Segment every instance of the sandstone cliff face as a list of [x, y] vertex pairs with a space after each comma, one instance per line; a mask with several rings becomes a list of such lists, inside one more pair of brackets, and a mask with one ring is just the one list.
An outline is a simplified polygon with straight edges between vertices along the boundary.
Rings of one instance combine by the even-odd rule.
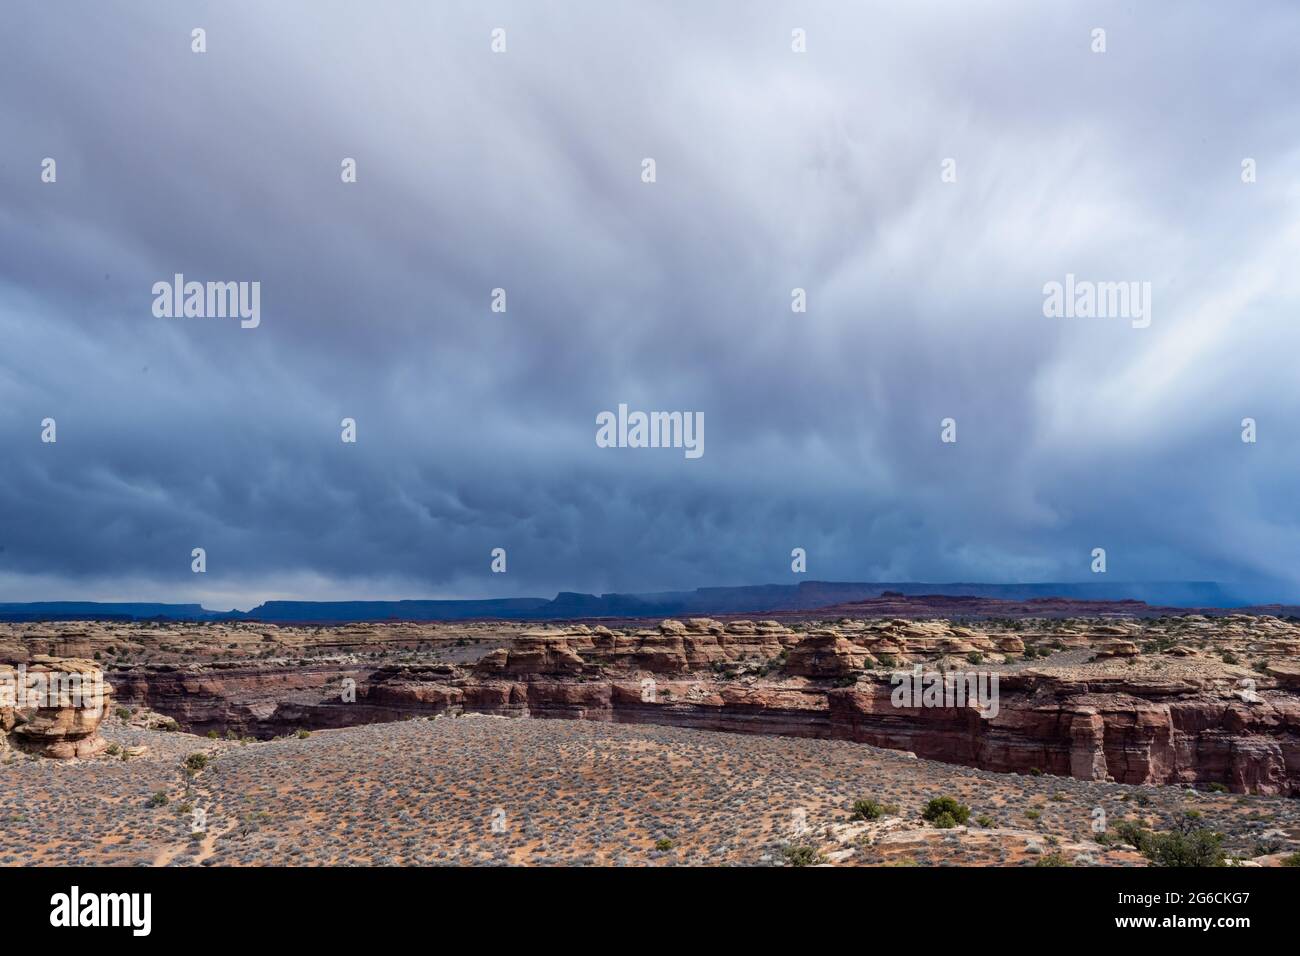
[[[150, 665], [111, 672], [118, 701], [122, 706], [147, 708], [174, 718], [185, 730], [202, 735], [209, 731], [264, 738], [285, 734], [301, 728], [329, 728], [400, 719], [403, 714], [380, 699], [373, 704], [364, 703], [363, 688], [371, 686], [371, 675], [381, 668], [348, 658], [179, 665]], [[347, 694], [349, 680], [355, 692]]]
[[[499, 646], [465, 663], [431, 662], [408, 649], [400, 662], [345, 656], [122, 666], [111, 674], [119, 700], [170, 715], [188, 730], [268, 737], [304, 728], [329, 728], [427, 715], [473, 712], [504, 716], [660, 723], [702, 729], [846, 739], [996, 771], [1049, 773], [1135, 784], [1224, 784], [1236, 792], [1300, 795], [1300, 698], [1290, 688], [1296, 670], [1287, 658], [1255, 671], [1222, 664], [1207, 651], [1200, 622], [1178, 623], [1165, 638], [1166, 653], [1149, 666], [1135, 653], [1144, 636], [1133, 622], [1085, 624], [1052, 633], [1054, 647], [1079, 647], [1066, 667], [1018, 668], [1001, 674], [999, 711], [988, 719], [969, 707], [894, 706], [891, 668], [969, 666], [968, 660], [998, 662], [1021, 654], [1042, 635], [979, 632], [943, 621], [842, 621], [799, 634], [776, 622], [691, 620], [617, 630], [581, 625], [500, 633]], [[1238, 650], [1254, 655], [1293, 645], [1292, 628], [1276, 621], [1250, 626], [1232, 620], [1207, 626], [1237, 628], [1249, 638]], [[322, 634], [325, 646], [382, 643], [383, 630]], [[410, 649], [416, 635], [402, 630], [398, 646]], [[0, 712], [0, 727], [16, 719]]]
[[1300, 701], [1263, 694], [1253, 704], [1196, 690], [1173, 692], [1166, 684], [1092, 687], [1033, 675], [1003, 680], [998, 715], [987, 720], [970, 707], [895, 707], [889, 677], [879, 673], [845, 688], [826, 680], [787, 680], [778, 685], [747, 684], [697, 676], [655, 679], [653, 699], [648, 699], [643, 679], [584, 677], [552, 673], [496, 675], [442, 665], [349, 671], [358, 682], [355, 701], [343, 702], [339, 688], [342, 670], [319, 665], [283, 668], [280, 672], [225, 670], [217, 674], [154, 673], [127, 681], [124, 698], [166, 713], [197, 733], [211, 729], [263, 736], [289, 732], [300, 727], [338, 727], [424, 715], [473, 712], [503, 716], [657, 723], [700, 729], [844, 739], [914, 753], [921, 757], [1006, 772], [1040, 772], [1134, 784], [1224, 784], [1236, 792], [1300, 795]]
[[1049, 773], [1132, 784], [1190, 784], [1223, 783], [1236, 792], [1300, 795], [1300, 702], [1288, 697], [1260, 698], [1252, 703], [1199, 691], [1171, 697], [1167, 685], [1136, 682], [1121, 687], [1093, 688], [1033, 676], [1003, 681], [999, 715], [986, 720], [970, 709], [892, 708], [885, 684], [827, 692], [838, 726], [847, 728], [850, 739], [894, 749], [912, 750], [919, 756], [1000, 771]]

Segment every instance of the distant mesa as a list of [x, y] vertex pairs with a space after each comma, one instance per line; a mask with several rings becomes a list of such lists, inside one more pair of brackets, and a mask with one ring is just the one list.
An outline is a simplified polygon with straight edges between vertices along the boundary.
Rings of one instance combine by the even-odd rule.
[[[1215, 582], [1072, 582], [1009, 584], [963, 583], [865, 583], [812, 581], [794, 585], [766, 585], [700, 588], [693, 591], [591, 594], [561, 591], [554, 599], [536, 598], [461, 600], [342, 601], [268, 601], [248, 611], [213, 612], [197, 604], [68, 602], [0, 603], [0, 621], [17, 622], [92, 620], [193, 622], [242, 620], [284, 623], [349, 623], [389, 621], [556, 620], [706, 617], [711, 615], [798, 614], [852, 605], [855, 613], [874, 612], [899, 616], [1053, 616], [1085, 613], [1154, 614], [1192, 610], [1243, 609], [1243, 603]], [[1269, 613], [1290, 613], [1293, 609], [1270, 604]]]

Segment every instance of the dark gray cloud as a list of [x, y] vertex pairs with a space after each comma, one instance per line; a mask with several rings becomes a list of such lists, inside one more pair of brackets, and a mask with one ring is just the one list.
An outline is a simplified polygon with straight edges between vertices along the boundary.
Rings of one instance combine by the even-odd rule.
[[[11, 4], [0, 54], [0, 599], [141, 598], [246, 605], [267, 597], [505, 596], [790, 580], [789, 549], [807, 548], [810, 578], [1042, 581], [1087, 578], [1090, 549], [1105, 546], [1115, 579], [1218, 578], [1260, 598], [1300, 598], [1300, 530], [1294, 498], [1300, 395], [1292, 369], [1300, 288], [1300, 71], [1293, 49], [1300, 13], [1292, 4], [1141, 6], [1122, 4], [707, 5], [394, 3]], [[596, 448], [595, 415], [618, 405], [705, 413], [706, 455]], [[262, 325], [153, 317], [151, 285], [180, 272], [192, 279], [261, 281]], [[1064, 277], [1152, 282], [1153, 324], [1043, 317], [1041, 286]], [[489, 574], [488, 553], [508, 548], [509, 574]], [[358, 420], [358, 445], [338, 441], [343, 416]], [[359, 183], [339, 182], [342, 157], [358, 159]], [[209, 573], [189, 572], [192, 547], [208, 549]], [[939, 443], [939, 420], [957, 419], [958, 443]], [[808, 289], [809, 312], [790, 313], [791, 288]], [[58, 444], [39, 443], [44, 417], [58, 420]], [[1238, 440], [1245, 416], [1259, 421], [1258, 444]], [[488, 311], [492, 288], [507, 289], [509, 312]], [[507, 29], [508, 53], [488, 51], [493, 27]], [[208, 53], [190, 52], [191, 28], [207, 29]], [[790, 52], [792, 28], [807, 29], [808, 53]], [[656, 158], [658, 183], [639, 181], [644, 156]], [[1107, 29], [1107, 53], [1089, 51], [1092, 28]], [[58, 183], [39, 180], [45, 156], [58, 160]], [[1242, 158], [1258, 161], [1258, 182], [1240, 182]], [[939, 181], [944, 158], [957, 159], [957, 183]]]

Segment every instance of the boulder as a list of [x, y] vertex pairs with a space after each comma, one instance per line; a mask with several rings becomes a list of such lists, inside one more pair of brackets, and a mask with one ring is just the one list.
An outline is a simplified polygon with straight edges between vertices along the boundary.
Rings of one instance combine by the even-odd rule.
[[1131, 641], [1119, 639], [1109, 639], [1096, 644], [1094, 649], [1097, 657], [1101, 658], [1114, 657], [1130, 657], [1137, 656], [1139, 652], [1137, 645]]
[[[61, 759], [96, 756], [109, 746], [97, 731], [111, 704], [112, 690], [99, 667], [93, 661], [81, 659], [58, 659], [44, 655], [34, 655], [26, 668], [27, 691], [37, 696], [38, 704], [31, 708], [18, 707], [13, 732], [14, 741], [22, 750], [42, 756]], [[19, 699], [14, 702], [20, 705], [25, 701]]]
[[1300, 662], [1290, 661], [1278, 661], [1267, 664], [1266, 671], [1269, 675], [1275, 678], [1284, 686], [1290, 688], [1300, 688]]

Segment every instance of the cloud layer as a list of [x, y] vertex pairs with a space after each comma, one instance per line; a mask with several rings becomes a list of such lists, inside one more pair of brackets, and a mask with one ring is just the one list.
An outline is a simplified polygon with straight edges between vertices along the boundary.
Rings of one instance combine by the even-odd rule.
[[[0, 52], [0, 600], [145, 598], [244, 606], [266, 598], [460, 597], [671, 588], [790, 580], [790, 549], [807, 549], [809, 578], [833, 580], [1075, 580], [1089, 577], [1090, 550], [1104, 546], [1115, 579], [1220, 579], [1255, 599], [1300, 599], [1300, 524], [1293, 484], [1300, 457], [1300, 384], [1291, 366], [1300, 344], [1300, 63], [1293, 54], [1300, 13], [1291, 3], [1181, 5], [1178, 16], [1123, 4], [708, 5], [583, 3], [16, 4]], [[644, 410], [700, 410], [707, 421], [706, 455], [595, 447], [595, 415], [622, 402]], [[178, 272], [194, 279], [260, 281], [262, 324], [153, 317], [151, 285]], [[1044, 318], [1042, 286], [1065, 277], [1152, 282], [1152, 322]], [[508, 549], [508, 574], [488, 571], [493, 547]], [[339, 442], [341, 418], [357, 419], [358, 444]], [[207, 549], [208, 574], [190, 573], [191, 548]], [[942, 418], [957, 419], [958, 442], [939, 442]], [[340, 182], [342, 158], [357, 159], [358, 183]], [[1258, 443], [1240, 441], [1242, 418], [1257, 419]], [[43, 418], [57, 419], [57, 444], [39, 441]], [[808, 312], [791, 313], [792, 288], [807, 289]], [[57, 159], [57, 183], [40, 181], [42, 158]], [[207, 53], [191, 53], [192, 28], [206, 29]], [[641, 182], [642, 158], [656, 159], [657, 183]], [[807, 30], [807, 53], [791, 52], [792, 29]], [[507, 53], [488, 49], [495, 27], [506, 29]], [[1244, 157], [1257, 161], [1258, 182], [1240, 181]], [[507, 289], [508, 312], [488, 308], [496, 287]], [[1091, 52], [1093, 28], [1106, 29], [1106, 53]], [[956, 159], [957, 182], [940, 181], [944, 159]]]

